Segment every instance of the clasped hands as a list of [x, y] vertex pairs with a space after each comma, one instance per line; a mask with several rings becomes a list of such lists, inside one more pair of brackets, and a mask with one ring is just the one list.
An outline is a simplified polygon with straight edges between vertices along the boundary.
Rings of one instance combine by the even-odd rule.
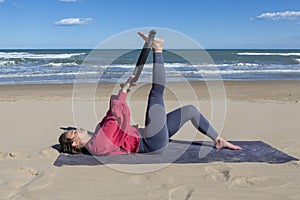
[[135, 75], [131, 75], [127, 80], [125, 83], [121, 83], [120, 85], [121, 89], [122, 92], [126, 93], [130, 92], [130, 89], [131, 87], [137, 85], [134, 83], [132, 83], [133, 78], [134, 80]]

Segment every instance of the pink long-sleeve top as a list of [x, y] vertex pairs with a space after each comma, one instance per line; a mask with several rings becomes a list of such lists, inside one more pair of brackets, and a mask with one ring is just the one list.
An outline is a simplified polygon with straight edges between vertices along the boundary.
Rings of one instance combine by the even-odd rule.
[[140, 143], [140, 136], [138, 131], [136, 127], [130, 125], [130, 110], [126, 102], [127, 93], [120, 91], [118, 95], [111, 95], [110, 102], [110, 107], [105, 116], [102, 120], [97, 126], [94, 134], [86, 146], [91, 154], [101, 155], [118, 154], [123, 154], [134, 153], [138, 152], [138, 148]]

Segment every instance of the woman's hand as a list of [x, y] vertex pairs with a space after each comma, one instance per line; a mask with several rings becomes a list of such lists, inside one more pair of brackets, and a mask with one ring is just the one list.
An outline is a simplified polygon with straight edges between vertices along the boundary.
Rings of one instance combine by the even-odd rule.
[[131, 75], [127, 80], [125, 83], [120, 84], [120, 85], [122, 92], [127, 93], [129, 92], [131, 87], [136, 85], [132, 83], [132, 81], [135, 76], [136, 75]]

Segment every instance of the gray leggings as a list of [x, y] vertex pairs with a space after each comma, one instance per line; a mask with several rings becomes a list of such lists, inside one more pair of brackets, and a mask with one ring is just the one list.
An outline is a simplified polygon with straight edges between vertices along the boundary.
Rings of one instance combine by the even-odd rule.
[[141, 135], [140, 145], [138, 152], [141, 153], [160, 153], [167, 147], [170, 137], [174, 135], [187, 121], [191, 121], [194, 126], [201, 132], [209, 137], [214, 140], [218, 137], [218, 133], [214, 130], [210, 124], [206, 119], [199, 111], [198, 109], [191, 105], [188, 105], [177, 109], [166, 114], [165, 109], [163, 96], [166, 80], [163, 58], [163, 53], [153, 53], [153, 68], [152, 87], [149, 94], [145, 120], [145, 128], [140, 128], [139, 131]]

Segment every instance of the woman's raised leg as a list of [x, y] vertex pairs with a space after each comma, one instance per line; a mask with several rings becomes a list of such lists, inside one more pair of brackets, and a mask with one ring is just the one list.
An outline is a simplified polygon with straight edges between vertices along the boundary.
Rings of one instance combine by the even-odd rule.
[[[192, 121], [193, 125], [201, 132], [205, 134], [215, 142], [215, 148], [221, 149], [222, 148], [227, 148], [237, 150], [241, 149], [241, 147], [232, 144], [223, 139], [219, 135], [201, 113], [193, 106], [188, 106], [177, 109], [170, 113], [166, 114], [165, 109], [163, 95], [166, 81], [163, 57], [162, 51], [164, 42], [160, 39], [155, 39], [153, 43], [153, 68], [152, 87], [149, 94], [146, 114], [145, 127], [144, 129], [140, 129], [142, 137], [139, 152], [144, 153], [150, 152], [155, 153], [161, 152], [168, 144], [169, 138], [177, 132], [182, 126], [182, 125], [188, 121]], [[142, 33], [138, 34], [146, 41], [148, 36]]]
[[[153, 50], [153, 59], [152, 82], [152, 87], [149, 94], [147, 107], [145, 119], [145, 128], [141, 131], [142, 139], [142, 152], [149, 152], [158, 153], [162, 151], [167, 145], [169, 141], [166, 119], [166, 115], [163, 96], [165, 87], [166, 79], [163, 57], [163, 47], [164, 41], [155, 37], [152, 48]], [[146, 40], [148, 39], [146, 35], [142, 33], [138, 33], [142, 38]]]

